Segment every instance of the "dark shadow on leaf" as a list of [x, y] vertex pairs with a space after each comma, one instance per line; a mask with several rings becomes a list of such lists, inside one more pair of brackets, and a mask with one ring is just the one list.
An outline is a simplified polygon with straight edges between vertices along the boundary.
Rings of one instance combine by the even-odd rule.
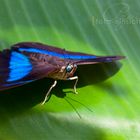
[[[30, 108], [42, 102], [44, 99], [46, 93], [50, 87], [54, 80], [52, 79], [46, 79], [39, 80], [25, 85], [20, 87], [15, 88], [3, 91], [1, 91], [0, 96], [0, 113], [3, 109], [4, 110], [7, 112], [13, 112], [18, 113]], [[77, 87], [82, 87], [91, 84], [95, 84], [99, 82], [101, 82], [112, 76], [121, 68], [121, 64], [119, 63], [108, 63], [104, 64], [100, 64], [92, 65], [80, 66], [75, 74], [79, 76], [79, 81]], [[62, 92], [62, 89], [65, 88], [71, 88], [72, 91], [73, 89], [74, 81], [58, 81], [58, 82], [57, 86], [53, 89], [51, 93], [57, 96], [62, 98], [66, 96], [67, 93]]]
[[[96, 84], [102, 82], [107, 79], [111, 77], [117, 73], [120, 69], [122, 65], [120, 62], [113, 62], [111, 63], [104, 63], [92, 65], [88, 65], [78, 66], [77, 72], [74, 74], [77, 75], [79, 77], [78, 84], [77, 83], [77, 88], [83, 87], [87, 85], [91, 85]], [[59, 81], [58, 86], [58, 87], [62, 89], [63, 88], [71, 88], [71, 91], [67, 92], [69, 93], [73, 92], [73, 88], [74, 84], [75, 81]], [[66, 95], [60, 94], [58, 93], [60, 92], [56, 92], [55, 95], [57, 95], [59, 97], [63, 97]], [[59, 90], [61, 89], [57, 89], [57, 91]]]
[[22, 86], [7, 90], [3, 91], [0, 92], [0, 109], [4, 108], [6, 111], [11, 112], [21, 112], [38, 104], [44, 99], [45, 95], [51, 84], [52, 80], [48, 79], [42, 79]]

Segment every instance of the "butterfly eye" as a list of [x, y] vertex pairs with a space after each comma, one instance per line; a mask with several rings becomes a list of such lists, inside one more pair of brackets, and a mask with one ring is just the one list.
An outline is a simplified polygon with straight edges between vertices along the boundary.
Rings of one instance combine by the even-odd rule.
[[71, 72], [72, 68], [73, 70], [73, 65], [68, 65], [66, 68], [66, 72]]

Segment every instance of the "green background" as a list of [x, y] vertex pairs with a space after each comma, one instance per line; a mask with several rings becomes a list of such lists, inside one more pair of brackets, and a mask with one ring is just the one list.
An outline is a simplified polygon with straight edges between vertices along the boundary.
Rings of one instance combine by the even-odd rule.
[[[61, 81], [53, 92], [53, 93], [64, 94], [61, 90], [68, 91], [67, 97], [61, 98], [53, 95], [50, 101], [43, 106], [39, 105], [43, 101], [45, 93], [48, 89], [52, 81], [44, 79], [18, 88], [0, 92], [0, 139], [3, 140], [56, 140], [56, 139], [61, 140], [65, 139], [70, 140], [92, 140], [96, 139], [103, 140], [109, 140], [140, 139], [140, 126], [139, 119], [140, 111], [139, 107], [140, 101], [140, 84], [139, 72], [140, 64], [139, 55], [140, 49], [139, 45], [140, 31], [140, 9], [139, 11], [140, 4], [138, 0], [67, 0], [0, 0], [0, 46], [1, 50], [5, 48], [10, 48], [11, 45], [18, 42], [29, 41], [41, 42], [47, 44], [64, 48], [68, 50], [84, 52], [99, 55], [123, 55], [127, 58], [120, 63], [100, 65], [95, 65], [91, 68], [85, 67], [79, 74], [80, 81], [77, 88], [79, 95], [69, 94], [73, 86], [73, 82], [66, 81], [66, 82]], [[81, 117], [80, 119], [76, 112], [65, 99], [67, 99], [76, 109]], [[68, 98], [69, 97], [78, 101], [86, 105], [86, 107], [76, 102]], [[85, 108], [89, 107], [92, 111]]]

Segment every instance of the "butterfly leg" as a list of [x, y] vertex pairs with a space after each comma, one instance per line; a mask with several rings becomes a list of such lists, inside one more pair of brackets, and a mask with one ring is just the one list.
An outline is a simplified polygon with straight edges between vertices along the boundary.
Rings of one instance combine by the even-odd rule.
[[76, 80], [74, 86], [74, 93], [77, 94], [79, 93], [76, 91], [76, 88], [78, 80], [78, 76], [76, 76], [68, 78], [68, 80]]
[[56, 86], [57, 82], [56, 79], [48, 91], [46, 95], [44, 100], [41, 105], [44, 105], [47, 100], [50, 93], [52, 89]]

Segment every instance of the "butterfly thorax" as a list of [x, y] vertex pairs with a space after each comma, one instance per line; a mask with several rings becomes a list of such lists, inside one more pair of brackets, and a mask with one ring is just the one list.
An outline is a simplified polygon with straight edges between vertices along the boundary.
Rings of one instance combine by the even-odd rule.
[[58, 71], [55, 72], [49, 75], [48, 74], [49, 78], [51, 78], [61, 80], [66, 80], [71, 77], [73, 77], [74, 74], [77, 68], [78, 67], [74, 64], [70, 64], [69, 62], [69, 64], [61, 66], [59, 66]]
[[32, 63], [39, 63], [41, 65], [45, 65], [51, 67], [49, 68], [53, 67], [53, 71], [50, 73], [49, 74], [47, 73], [46, 77], [60, 80], [66, 80], [71, 77], [73, 77], [74, 74], [77, 68], [77, 65], [72, 63], [71, 60], [67, 59], [63, 59], [49, 55], [40, 55], [36, 53], [32, 53], [31, 55], [30, 53], [30, 57], [32, 61]]

